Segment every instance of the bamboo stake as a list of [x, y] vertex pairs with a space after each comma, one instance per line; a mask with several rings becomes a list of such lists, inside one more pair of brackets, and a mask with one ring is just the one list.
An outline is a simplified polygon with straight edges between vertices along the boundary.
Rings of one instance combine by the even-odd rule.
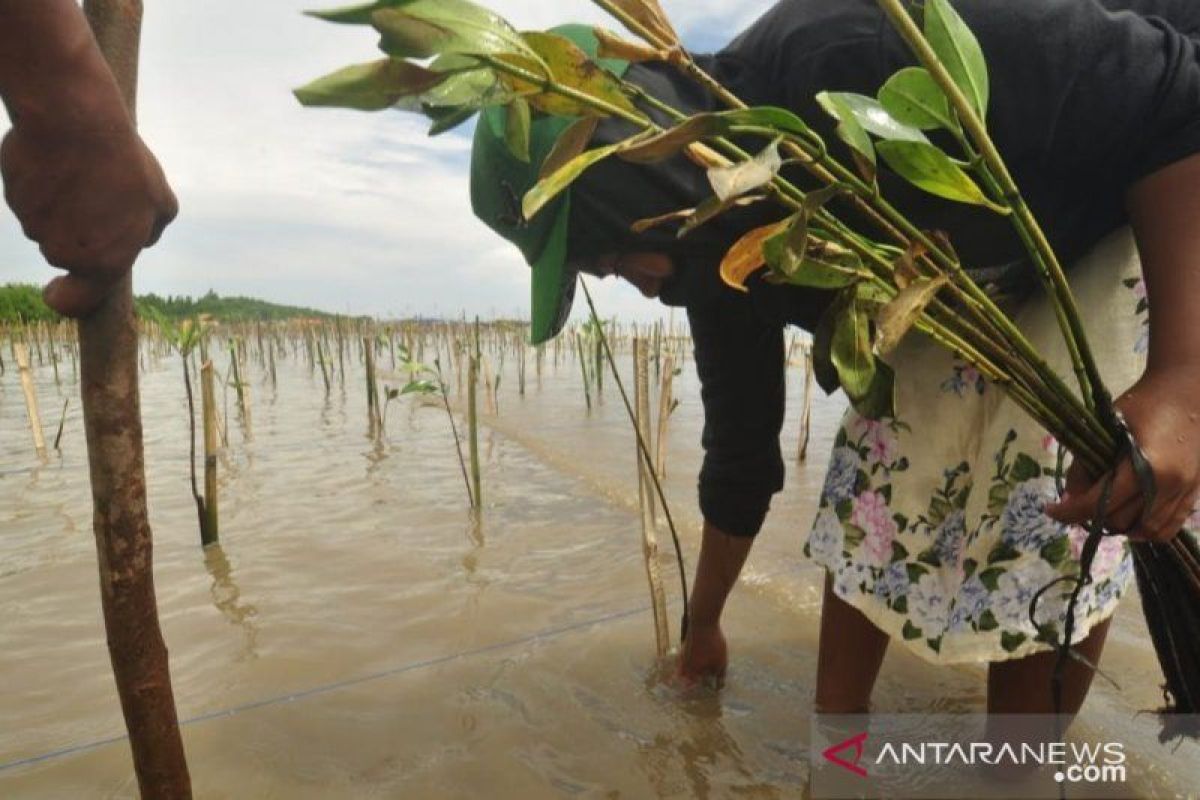
[[46, 447], [36, 395], [35, 387], [31, 372], [29, 347], [24, 343], [14, 343], [14, 354], [18, 369], [26, 406], [28, 420], [36, 453], [39, 458], [45, 458], [47, 454]]
[[633, 338], [633, 353], [635, 380], [635, 404], [636, 414], [635, 453], [637, 469], [639, 502], [641, 513], [642, 541], [643, 554], [651, 596], [656, 638], [656, 652], [660, 658], [665, 657], [670, 646], [669, 622], [667, 617], [665, 593], [660, 569], [655, 517], [655, 500], [650, 483], [649, 466], [641, 451], [642, 442], [649, 446], [649, 365], [646, 339]]
[[201, 368], [201, 385], [204, 444], [204, 495], [203, 510], [201, 514], [201, 537], [202, 547], [218, 542], [219, 536], [217, 458], [219, 448], [215, 402], [214, 371], [212, 361], [205, 361]]
[[[82, 401], [89, 459], [102, 605], [110, 655], [130, 742], [140, 792], [144, 798], [191, 798], [191, 788], [169, 675], [168, 654], [159, 626], [153, 578], [152, 535], [148, 520], [138, 380], [138, 350], [132, 298], [132, 276], [127, 274], [113, 287], [103, 305], [79, 323]], [[133, 115], [142, 9], [141, 0], [85, 0], [84, 9]]]
[[811, 436], [811, 416], [814, 380], [813, 354], [811, 344], [805, 344], [802, 348], [805, 371], [805, 386], [801, 420], [801, 430], [799, 440], [797, 459], [800, 463], [806, 462], [807, 451]]
[[[666, 478], [667, 433], [670, 416], [673, 410], [674, 402], [673, 398], [674, 356], [669, 352], [663, 357], [658, 351], [655, 356], [661, 357], [659, 402], [658, 411], [658, 425], [655, 441], [656, 456], [655, 461], [655, 471], [661, 481]], [[661, 329], [656, 340], [656, 349], [661, 347]]]
[[482, 509], [481, 475], [479, 455], [478, 432], [477, 397], [479, 362], [479, 334], [478, 319], [476, 319], [474, 334], [474, 348], [468, 359], [468, 375], [467, 384], [469, 456], [470, 460], [472, 493], [475, 512], [481, 515]]

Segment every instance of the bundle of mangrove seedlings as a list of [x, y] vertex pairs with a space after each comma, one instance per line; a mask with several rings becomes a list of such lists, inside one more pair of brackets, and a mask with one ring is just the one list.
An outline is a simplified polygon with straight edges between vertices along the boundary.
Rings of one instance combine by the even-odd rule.
[[[764, 265], [771, 281], [837, 292], [815, 332], [813, 355], [817, 379], [827, 392], [841, 387], [859, 413], [875, 419], [893, 414], [894, 372], [883, 359], [909, 331], [917, 330], [964, 358], [1052, 434], [1094, 476], [1111, 475], [1114, 465], [1130, 458], [1147, 507], [1152, 503], [1155, 477], [1102, 381], [1062, 267], [986, 130], [988, 71], [978, 42], [947, 0], [927, 0], [918, 22], [898, 0], [877, 0], [921, 65], [904, 68], [887, 80], [875, 97], [826, 91], [817, 98], [831, 116], [851, 158], [839, 161], [807, 122], [782, 107], [748, 107], [704, 70], [683, 46], [657, 0], [593, 0], [638, 38], [634, 42], [597, 28], [601, 57], [668, 62], [722, 100], [727, 110], [690, 115], [673, 108], [605, 69], [564, 37], [542, 32], [520, 33], [499, 16], [466, 0], [382, 0], [314, 15], [332, 22], [374, 26], [386, 58], [339, 71], [296, 91], [301, 103], [373, 110], [394, 107], [422, 113], [433, 120], [432, 135], [449, 130], [487, 106], [504, 106], [507, 142], [515, 155], [527, 158], [531, 117], [544, 112], [578, 118], [561, 136], [538, 183], [521, 199], [520, 212], [530, 220], [592, 165], [611, 157], [646, 165], [684, 154], [707, 171], [714, 194], [695, 207], [638, 226], [682, 222], [681, 236], [736, 206], [771, 201], [787, 209], [786, 219], [745, 233], [724, 258], [720, 275], [735, 290]], [[989, 209], [1010, 219], [1050, 299], [1072, 364], [1076, 389], [1068, 385], [987, 292], [974, 281], [946, 238], [922, 230], [883, 197], [876, 178], [877, 160], [927, 193]], [[1200, 702], [1200, 550], [1186, 530], [1168, 543], [1131, 543], [1148, 625], [1165, 675], [1169, 711], [1195, 713]], [[1063, 630], [1052, 624], [1038, 624], [1039, 638], [1058, 647], [1060, 670], [1070, 656], [1077, 597], [1091, 579], [1091, 564], [1106, 529], [1102, 502], [1081, 553]], [[592, 147], [597, 121], [609, 116], [631, 123], [636, 132], [621, 142]], [[785, 162], [806, 169], [818, 188], [803, 191], [780, 171]], [[835, 205], [873, 223], [871, 237], [830, 209]], [[646, 110], [651, 107], [675, 119], [671, 126], [658, 125]], [[954, 144], [947, 153], [930, 138]]]

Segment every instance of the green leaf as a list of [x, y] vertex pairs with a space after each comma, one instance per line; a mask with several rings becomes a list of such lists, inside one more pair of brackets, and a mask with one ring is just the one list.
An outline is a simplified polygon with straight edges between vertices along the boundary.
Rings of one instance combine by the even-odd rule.
[[408, 382], [399, 392], [400, 395], [414, 394], [431, 394], [439, 392], [439, 388], [436, 382], [428, 380], [416, 380]]
[[927, 0], [924, 11], [924, 33], [939, 60], [943, 63], [955, 83], [971, 102], [981, 120], [985, 120], [989, 97], [989, 82], [986, 62], [978, 41], [962, 19], [947, 0]]
[[995, 617], [994, 613], [990, 608], [983, 611], [979, 618], [978, 627], [980, 631], [991, 631], [998, 628], [999, 624]]
[[467, 0], [385, 0], [370, 15], [370, 23], [381, 34], [380, 49], [392, 56], [424, 58], [446, 53], [519, 57], [522, 65], [537, 70], [545, 68], [519, 32], [502, 17]]
[[908, 550], [898, 541], [893, 541], [892, 546], [892, 553], [890, 561], [895, 562], [904, 560], [908, 555]]
[[971, 178], [943, 152], [934, 145], [925, 143], [893, 140], [877, 143], [878, 151], [890, 168], [916, 186], [932, 194], [951, 200], [989, 207], [994, 210], [1005, 211], [1002, 207], [994, 205]]
[[530, 105], [521, 98], [517, 98], [506, 106], [505, 129], [505, 142], [511, 154], [521, 162], [528, 163], [530, 159], [531, 113]]
[[922, 634], [921, 629], [914, 625], [910, 620], [906, 620], [902, 630], [902, 635], [905, 640], [912, 640], [921, 638]]
[[619, 143], [587, 151], [572, 159], [557, 170], [539, 181], [523, 198], [522, 209], [525, 219], [531, 219], [547, 204], [567, 188], [590, 167], [616, 152], [623, 144]]
[[449, 76], [400, 59], [384, 59], [346, 67], [294, 90], [294, 95], [302, 105], [310, 107], [337, 107], [373, 111], [389, 108], [405, 97], [421, 95], [446, 80]]
[[722, 201], [731, 200], [769, 183], [776, 175], [782, 166], [782, 160], [778, 151], [778, 140], [770, 144], [751, 159], [726, 167], [716, 167], [708, 170], [707, 176], [716, 196]]
[[875, 374], [875, 359], [872, 351], [869, 318], [855, 299], [845, 306], [835, 323], [830, 356], [838, 374], [839, 381], [849, 398], [861, 398], [867, 394]]
[[874, 182], [876, 170], [875, 148], [869, 136], [845, 99], [845, 93], [820, 92], [815, 98], [826, 112], [839, 121], [836, 132], [839, 138], [848, 145], [859, 169], [870, 183]]
[[[637, 109], [624, 91], [621, 82], [609, 72], [600, 67], [569, 39], [553, 33], [530, 31], [523, 34], [524, 42], [545, 67], [545, 75], [558, 83], [628, 112], [637, 113]], [[603, 112], [579, 101], [550, 91], [542, 91], [541, 87], [512, 76], [502, 75], [501, 79], [518, 90], [529, 94], [529, 102], [536, 108], [548, 114], [564, 116], [604, 116]], [[516, 66], [525, 66], [520, 55], [501, 54], [498, 59]]]
[[850, 397], [851, 403], [858, 414], [867, 419], [878, 420], [895, 416], [895, 372], [887, 363], [879, 359], [875, 359], [873, 376], [869, 387], [863, 397]]
[[424, 109], [424, 113], [433, 123], [428, 133], [429, 136], [436, 136], [454, 129], [472, 117], [478, 112], [478, 108], [472, 105], [440, 107], [429, 106]]
[[[812, 351], [814, 376], [819, 387], [828, 395], [837, 391], [840, 385], [836, 368], [833, 364], [831, 355], [832, 339], [839, 304], [835, 301], [822, 315], [814, 332]], [[839, 431], [838, 438], [842, 439], [845, 433], [844, 429]]]
[[927, 137], [917, 128], [900, 121], [890, 114], [878, 100], [865, 95], [847, 92], [824, 93], [831, 96], [851, 114], [862, 129], [885, 140], [893, 140], [927, 142]]
[[861, 528], [852, 524], [844, 524], [844, 542], [848, 548], [858, 547], [866, 537], [866, 532]]
[[811, 128], [796, 114], [786, 109], [773, 106], [757, 106], [752, 108], [738, 109], [721, 112], [717, 115], [725, 126], [725, 132], [732, 132], [736, 126], [769, 128], [777, 133], [799, 137], [813, 134]]
[[896, 121], [920, 129], [945, 128], [949, 130], [959, 130], [959, 123], [951, 111], [947, 98], [927, 70], [919, 67], [910, 67], [901, 70], [891, 76], [879, 91], [878, 98], [881, 105]]
[[935, 279], [922, 277], [912, 281], [881, 309], [876, 319], [877, 327], [877, 349], [880, 354], [886, 354], [892, 351], [915, 324], [941, 288], [949, 282], [945, 276], [940, 276]]

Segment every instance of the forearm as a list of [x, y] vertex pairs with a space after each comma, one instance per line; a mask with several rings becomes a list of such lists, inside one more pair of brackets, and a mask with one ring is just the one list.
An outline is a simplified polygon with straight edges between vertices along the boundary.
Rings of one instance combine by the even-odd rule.
[[0, 0], [0, 96], [14, 124], [71, 130], [129, 126], [129, 122], [119, 90], [94, 40], [84, 14], [74, 0]]
[[728, 596], [736, 582], [754, 541], [753, 537], [730, 536], [706, 521], [703, 530], [701, 550], [692, 592], [690, 605], [691, 625], [700, 627], [713, 626], [718, 624]]
[[1135, 184], [1129, 195], [1130, 216], [1137, 241], [1150, 310], [1150, 343], [1147, 370], [1153, 373], [1193, 374], [1200, 381], [1200, 329], [1195, 322], [1200, 309], [1200, 199], [1200, 156], [1193, 156], [1154, 173]]

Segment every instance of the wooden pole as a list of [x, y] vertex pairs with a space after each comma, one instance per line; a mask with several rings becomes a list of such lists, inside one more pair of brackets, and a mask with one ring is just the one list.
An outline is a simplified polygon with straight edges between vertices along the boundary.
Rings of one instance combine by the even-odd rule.
[[41, 419], [36, 396], [36, 392], [31, 370], [29, 349], [25, 343], [14, 343], [14, 354], [18, 369], [26, 406], [28, 420], [32, 434], [35, 450], [39, 458], [45, 458], [47, 453]]
[[201, 368], [201, 384], [204, 449], [204, 500], [201, 521], [201, 538], [202, 546], [217, 543], [219, 538], [218, 493], [217, 471], [219, 446], [216, 407], [215, 402], [214, 369], [211, 361], [205, 361]]
[[[97, 545], [101, 600], [111, 662], [126, 724], [141, 795], [145, 798], [191, 798], [191, 785], [181, 739], [169, 673], [168, 654], [159, 625], [153, 577], [152, 538], [147, 511], [142, 428], [138, 384], [138, 341], [133, 310], [132, 276], [128, 274], [113, 287], [103, 305], [79, 323], [81, 390], [93, 501], [93, 526]], [[141, 0], [85, 0], [84, 10], [133, 114], [142, 10]]]

